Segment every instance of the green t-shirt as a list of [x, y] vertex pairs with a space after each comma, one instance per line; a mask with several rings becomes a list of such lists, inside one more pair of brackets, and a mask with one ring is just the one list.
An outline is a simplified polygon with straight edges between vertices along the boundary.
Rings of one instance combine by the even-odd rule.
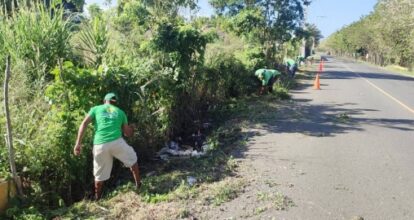
[[296, 62], [292, 59], [286, 59], [286, 64], [288, 64], [290, 66], [296, 65]]
[[268, 85], [269, 81], [272, 77], [275, 77], [281, 74], [281, 73], [276, 70], [268, 69], [260, 69], [256, 71], [255, 74], [262, 82], [263, 87], [264, 86]]
[[304, 60], [306, 59], [302, 56], [298, 56], [296, 60], [298, 63], [306, 61]]
[[122, 128], [121, 130], [122, 125], [127, 124], [127, 118], [125, 114], [122, 110], [115, 106], [110, 104], [104, 104], [102, 105], [96, 106], [91, 109], [88, 114], [92, 119], [95, 128], [94, 143], [95, 145], [100, 144], [107, 143], [116, 140], [122, 136]]

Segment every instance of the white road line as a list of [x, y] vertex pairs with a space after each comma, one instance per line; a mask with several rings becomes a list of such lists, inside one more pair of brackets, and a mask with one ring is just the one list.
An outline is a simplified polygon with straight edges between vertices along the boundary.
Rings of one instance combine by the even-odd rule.
[[393, 96], [382, 89], [367, 79], [361, 76], [361, 75], [354, 71], [346, 65], [343, 63], [341, 63], [347, 70], [355, 74], [359, 77], [364, 80], [373, 87], [375, 88], [388, 97], [393, 100], [401, 106], [405, 108], [407, 110], [413, 114], [414, 114], [414, 109], [410, 108], [409, 106], [405, 104], [401, 101], [394, 97]]

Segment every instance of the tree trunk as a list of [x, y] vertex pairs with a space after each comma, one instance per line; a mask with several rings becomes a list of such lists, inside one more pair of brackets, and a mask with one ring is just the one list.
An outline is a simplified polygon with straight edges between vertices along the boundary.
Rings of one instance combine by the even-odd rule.
[[6, 119], [7, 141], [6, 145], [7, 143], [9, 153], [9, 157], [10, 167], [12, 174], [14, 180], [17, 187], [18, 192], [19, 196], [23, 197], [23, 193], [21, 183], [17, 175], [17, 171], [15, 163], [14, 155], [14, 151], [12, 137], [12, 131], [8, 101], [8, 85], [10, 77], [10, 56], [7, 56], [6, 61], [5, 79], [4, 82], [4, 103]]

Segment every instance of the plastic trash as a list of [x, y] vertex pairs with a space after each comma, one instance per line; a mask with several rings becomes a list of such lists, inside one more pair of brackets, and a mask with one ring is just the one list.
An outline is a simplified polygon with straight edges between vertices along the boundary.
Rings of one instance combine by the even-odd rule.
[[205, 144], [202, 146], [203, 152], [208, 152], [208, 151], [212, 150], [212, 146], [208, 144]]
[[173, 141], [172, 141], [168, 144], [168, 148], [174, 150], [179, 150], [179, 145], [177, 142]]
[[161, 156], [160, 154], [160, 158], [165, 161], [168, 161], [169, 160], [169, 156], [165, 154], [162, 154]]
[[187, 178], [187, 182], [189, 186], [193, 186], [197, 181], [197, 179], [196, 178], [192, 176], [188, 176]]

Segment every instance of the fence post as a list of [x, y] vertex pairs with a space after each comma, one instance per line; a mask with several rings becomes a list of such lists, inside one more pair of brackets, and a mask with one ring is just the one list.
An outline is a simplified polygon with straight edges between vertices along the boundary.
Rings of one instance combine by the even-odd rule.
[[4, 106], [6, 118], [6, 122], [7, 138], [6, 145], [7, 143], [9, 154], [9, 158], [10, 166], [12, 174], [15, 184], [16, 184], [19, 196], [22, 197], [23, 193], [21, 183], [17, 175], [17, 171], [15, 161], [14, 155], [14, 151], [12, 137], [12, 130], [10, 116], [8, 98], [8, 85], [10, 77], [10, 55], [8, 55], [6, 59], [5, 79], [4, 80]]

